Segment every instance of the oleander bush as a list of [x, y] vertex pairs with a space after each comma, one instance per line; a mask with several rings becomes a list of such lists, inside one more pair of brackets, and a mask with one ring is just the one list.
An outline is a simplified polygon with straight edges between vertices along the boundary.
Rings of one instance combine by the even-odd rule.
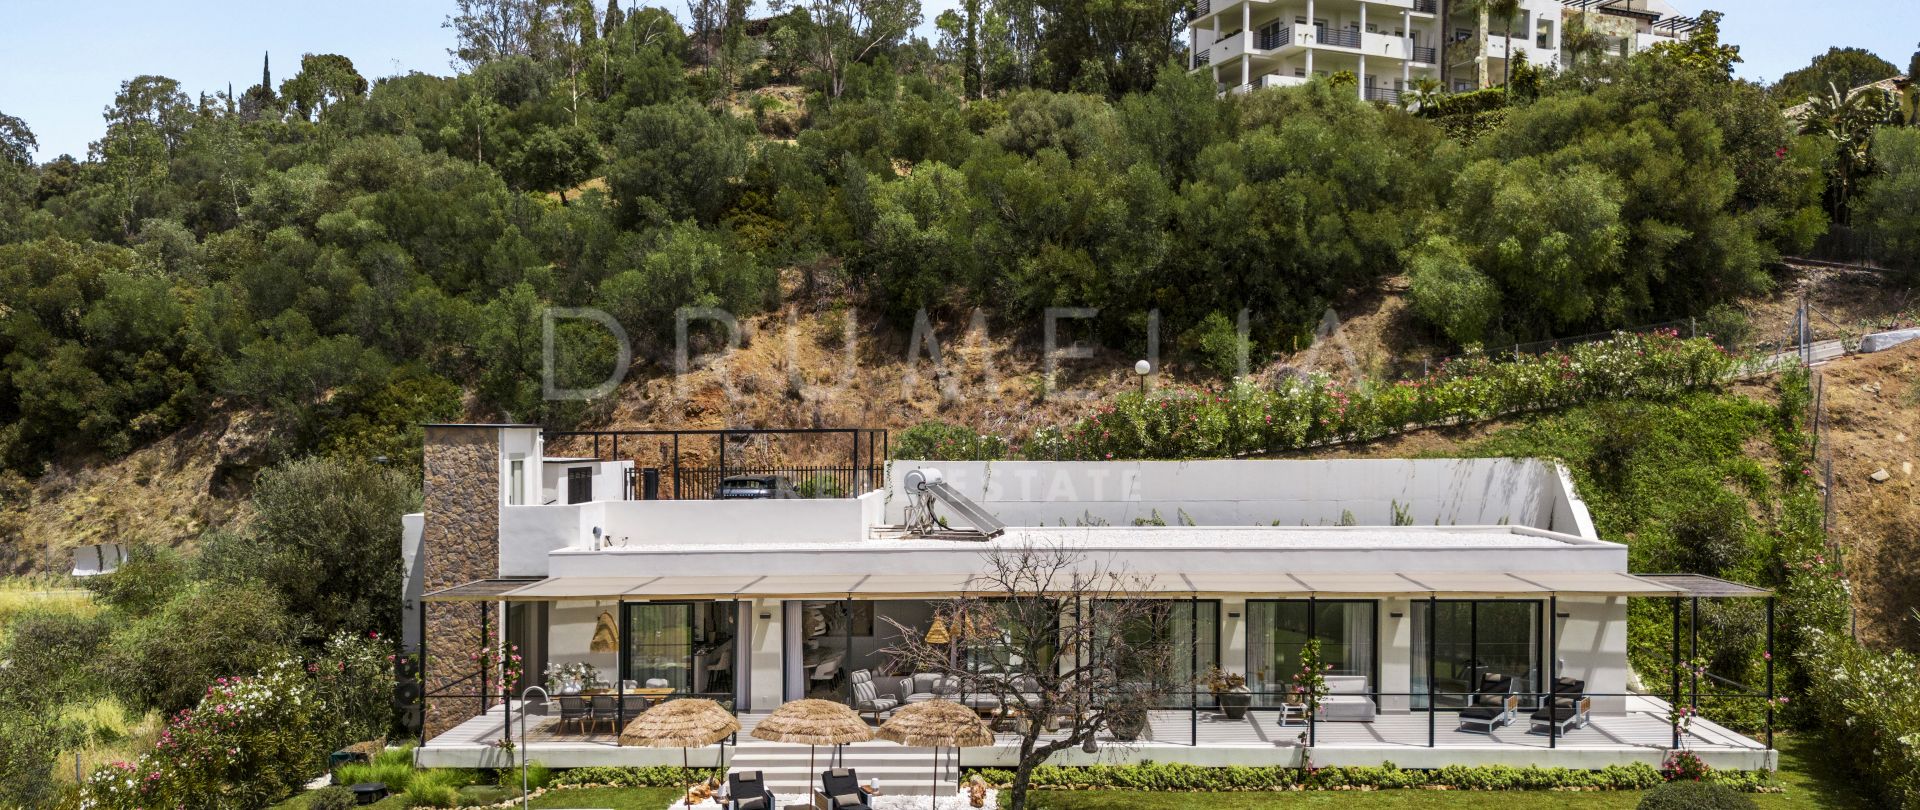
[[[263, 806], [292, 793], [323, 766], [326, 752], [386, 728], [386, 708], [360, 694], [370, 688], [381, 694], [392, 645], [374, 638], [357, 638], [343, 634], [330, 639], [319, 658], [308, 664], [286, 657], [253, 676], [222, 677], [206, 688], [197, 705], [174, 714], [152, 749], [132, 762], [114, 762], [97, 768], [81, 788], [88, 807], [100, 810], [202, 805], [206, 797], [220, 796], [233, 806]], [[408, 756], [387, 752], [368, 765], [343, 767], [343, 773], [360, 781], [382, 781], [398, 791], [416, 780]], [[366, 768], [366, 775], [355, 774], [353, 768]]]
[[[1309, 769], [1274, 766], [1209, 767], [1180, 763], [1145, 762], [1136, 765], [1042, 766], [1034, 771], [1031, 785], [1037, 789], [1076, 790], [1127, 790], [1177, 792], [1236, 792], [1285, 790], [1396, 789], [1517, 790], [1645, 790], [1665, 783], [1665, 776], [1653, 766], [1642, 764], [1609, 767], [1594, 771], [1560, 768], [1497, 766], [1449, 766], [1436, 770], [1403, 769], [1389, 763], [1375, 767], [1333, 767]], [[1707, 777], [1712, 783], [1741, 791], [1764, 792], [1779, 790], [1769, 772], [1715, 771]], [[968, 769], [991, 785], [1006, 786], [1013, 780], [1013, 771], [993, 768]]]
[[1801, 708], [1811, 715], [1828, 719], [1817, 730], [1837, 761], [1846, 762], [1863, 777], [1863, 784], [1873, 791], [1881, 807], [1920, 810], [1920, 659], [1903, 651], [1883, 653], [1867, 649], [1842, 634], [1816, 631], [1801, 656], [1809, 683]]
[[1291, 377], [1268, 389], [1242, 383], [1226, 389], [1182, 390], [1149, 396], [1122, 394], [1094, 414], [1066, 426], [1040, 428], [1019, 446], [958, 426], [929, 422], [905, 432], [895, 442], [894, 457], [941, 460], [981, 460], [1015, 456], [1038, 460], [1183, 459], [1295, 450], [1328, 442], [1369, 440], [1406, 429], [1614, 399], [1664, 400], [1722, 384], [1736, 368], [1735, 358], [1708, 339], [1684, 339], [1669, 331], [1651, 334], [1626, 334], [1552, 353], [1500, 361], [1478, 352], [1444, 364], [1423, 378], [1385, 386], [1348, 388], [1323, 375]]

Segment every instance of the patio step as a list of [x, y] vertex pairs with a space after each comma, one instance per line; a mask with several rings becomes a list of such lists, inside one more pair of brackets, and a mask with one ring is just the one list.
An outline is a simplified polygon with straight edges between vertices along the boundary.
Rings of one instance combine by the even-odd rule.
[[[766, 742], [743, 736], [737, 746], [729, 752], [729, 771], [760, 770], [770, 789], [779, 794], [803, 794], [817, 785], [819, 773], [833, 767], [834, 748], [825, 747], [813, 748], [811, 765], [807, 746]], [[935, 753], [932, 748], [914, 748], [885, 744], [859, 744], [845, 747], [842, 763], [856, 771], [863, 784], [878, 778], [883, 792], [896, 795], [928, 795], [933, 788]], [[952, 758], [950, 753], [942, 764], [941, 793], [953, 791], [954, 777]]]

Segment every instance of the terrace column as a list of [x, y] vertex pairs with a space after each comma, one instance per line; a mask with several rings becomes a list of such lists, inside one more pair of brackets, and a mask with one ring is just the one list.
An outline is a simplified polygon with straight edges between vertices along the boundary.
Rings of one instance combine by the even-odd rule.
[[1380, 698], [1380, 710], [1384, 713], [1399, 713], [1410, 711], [1410, 701], [1412, 665], [1412, 622], [1410, 618], [1410, 599], [1382, 599], [1379, 606], [1379, 626], [1376, 630], [1377, 638], [1379, 683], [1374, 688], [1383, 693]]
[[749, 650], [748, 683], [750, 691], [748, 701], [748, 711], [764, 711], [773, 709], [782, 703], [786, 681], [783, 656], [785, 636], [785, 606], [783, 600], [755, 600], [750, 604], [747, 619], [752, 622], [748, 626]]
[[1366, 100], [1367, 81], [1365, 43], [1364, 37], [1367, 25], [1367, 5], [1362, 1], [1359, 5], [1360, 11], [1360, 21], [1357, 35], [1360, 39], [1360, 49], [1361, 53], [1359, 57], [1357, 83], [1359, 87], [1359, 96], [1362, 101]]
[[1246, 0], [1241, 4], [1242, 10], [1242, 27], [1241, 31], [1242, 43], [1242, 71], [1241, 84], [1243, 88], [1251, 82], [1250, 67], [1250, 59], [1253, 44], [1251, 26], [1251, 0]]
[[1402, 63], [1402, 76], [1399, 90], [1404, 93], [1410, 82], [1410, 68], [1414, 55], [1413, 29], [1411, 25], [1410, 9], [1402, 9], [1402, 21], [1404, 38], [1402, 43], [1406, 49]]
[[1307, 77], [1310, 81], [1314, 74], [1314, 65], [1315, 51], [1318, 46], [1317, 28], [1314, 24], [1315, 18], [1315, 0], [1307, 0], [1307, 24], [1311, 33], [1311, 40], [1307, 45], [1305, 66]]
[[1247, 676], [1252, 674], [1247, 671], [1247, 641], [1246, 602], [1244, 598], [1223, 598], [1220, 605], [1222, 610], [1220, 633], [1222, 648], [1220, 655], [1220, 663], [1223, 671]]
[[[423, 594], [499, 575], [498, 534], [502, 487], [502, 444], [500, 428], [437, 425], [426, 427], [423, 446], [423, 519], [420, 558]], [[471, 694], [479, 687], [478, 668], [470, 659], [489, 641], [483, 616], [470, 604], [459, 602], [422, 602], [423, 687], [427, 694], [443, 691]], [[426, 698], [422, 735], [428, 740], [485, 711], [482, 698]], [[469, 683], [454, 686], [465, 677]]]

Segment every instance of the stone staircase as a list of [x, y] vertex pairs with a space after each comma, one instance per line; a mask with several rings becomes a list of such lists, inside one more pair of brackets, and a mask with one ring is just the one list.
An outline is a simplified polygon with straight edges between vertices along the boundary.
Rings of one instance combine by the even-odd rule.
[[[748, 732], [764, 714], [742, 714], [740, 718], [743, 730], [727, 753], [729, 771], [757, 770], [762, 772], [771, 790], [780, 795], [804, 794], [818, 786], [818, 773], [835, 766], [836, 750], [830, 747], [812, 748], [813, 764], [809, 768], [809, 748], [804, 745], [768, 742], [751, 737]], [[935, 751], [930, 748], [905, 747], [882, 741], [845, 745], [841, 750], [842, 766], [854, 769], [863, 785], [878, 778], [883, 794], [930, 796], [935, 774]], [[942, 753], [940, 793], [944, 796], [953, 793], [957, 778], [955, 753], [950, 750]]]

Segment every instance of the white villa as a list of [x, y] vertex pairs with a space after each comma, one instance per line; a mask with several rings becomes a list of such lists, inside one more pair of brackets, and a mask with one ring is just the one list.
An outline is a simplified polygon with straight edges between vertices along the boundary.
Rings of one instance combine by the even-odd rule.
[[1511, 53], [1525, 51], [1530, 65], [1546, 67], [1569, 64], [1573, 55], [1561, 46], [1569, 25], [1594, 32], [1602, 38], [1597, 53], [1619, 55], [1637, 52], [1686, 35], [1699, 21], [1681, 15], [1664, 0], [1522, 0], [1520, 13], [1511, 21], [1490, 20], [1484, 44], [1478, 34], [1479, 16], [1459, 0], [1205, 0], [1188, 24], [1190, 69], [1209, 71], [1220, 91], [1303, 84], [1313, 77], [1348, 71], [1358, 79], [1361, 99], [1394, 102], [1420, 77], [1433, 78], [1454, 93], [1479, 87], [1477, 64], [1484, 46], [1490, 85], [1499, 85]]
[[[1142, 577], [1168, 603], [1181, 680], [1214, 667], [1245, 675], [1255, 696], [1244, 719], [1227, 720], [1202, 691], [1155, 711], [1140, 739], [1057, 755], [1061, 764], [1148, 760], [1208, 764], [1395, 764], [1417, 768], [1493, 763], [1594, 767], [1661, 760], [1679, 743], [1718, 768], [1772, 768], [1777, 757], [1767, 744], [1700, 720], [1679, 736], [1667, 719], [1670, 703], [1717, 690], [1677, 666], [1659, 682], [1640, 682], [1627, 667], [1628, 600], [1672, 602], [1678, 663], [1681, 604], [1702, 598], [1770, 596], [1764, 591], [1700, 576], [1630, 574], [1626, 547], [1600, 538], [1566, 471], [1552, 462], [1513, 459], [1127, 462], [888, 462], [880, 431], [795, 431], [838, 447], [837, 485], [813, 487], [814, 498], [713, 499], [713, 481], [772, 470], [747, 447], [771, 431], [543, 435], [537, 426], [435, 425], [426, 429], [424, 514], [408, 518], [407, 643], [425, 655], [422, 766], [500, 765], [502, 729], [527, 723], [528, 755], [549, 766], [679, 763], [680, 751], [619, 747], [614, 730], [653, 701], [699, 695], [731, 705], [746, 726], [788, 700], [815, 696], [858, 703], [855, 681], [902, 702], [927, 685], [884, 655], [897, 624], [924, 632], [938, 602], [966, 591], [990, 547], [1034, 543], [1069, 548]], [[548, 665], [592, 665], [606, 716], [562, 718], [557, 704], [501, 706], [497, 674], [473, 658], [512, 643], [533, 686]], [[917, 536], [906, 529], [910, 473], [935, 469], [956, 493], [1007, 526], [997, 537], [968, 531], [963, 509], [943, 513], [952, 530]], [[1317, 718], [1287, 707], [1282, 695], [1307, 638], [1319, 639], [1334, 694]], [[1518, 704], [1505, 723], [1475, 726], [1463, 714], [1490, 675], [1506, 676]], [[730, 761], [778, 774], [798, 754], [741, 736]], [[1557, 725], [1529, 720], [1548, 691], [1578, 700], [1581, 717]], [[846, 754], [864, 773], [884, 768], [900, 747], [873, 742]], [[1009, 747], [962, 750], [961, 765], [1010, 764]], [[901, 760], [902, 774], [925, 774], [923, 754]], [[719, 750], [693, 751], [695, 762], [715, 763]], [[575, 455], [547, 457], [548, 440]]]

